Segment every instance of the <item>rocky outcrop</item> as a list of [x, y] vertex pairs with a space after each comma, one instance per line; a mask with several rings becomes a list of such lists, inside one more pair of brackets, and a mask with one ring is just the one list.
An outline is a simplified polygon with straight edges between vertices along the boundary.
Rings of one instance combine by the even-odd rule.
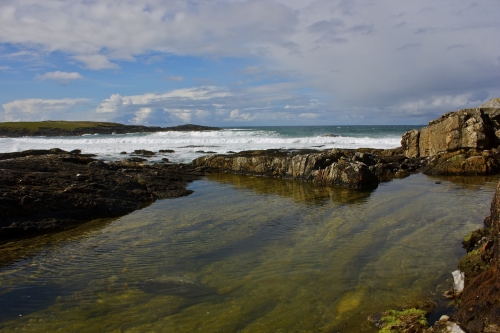
[[481, 150], [490, 148], [492, 143], [490, 139], [493, 132], [488, 120], [480, 109], [466, 109], [455, 112], [448, 113], [437, 119], [430, 122], [428, 126], [421, 129], [418, 143], [419, 147], [419, 157], [433, 156], [440, 152], [451, 151], [464, 148]]
[[471, 333], [486, 332], [500, 332], [500, 244], [499, 240], [500, 230], [500, 184], [499, 182], [495, 195], [491, 204], [491, 215], [484, 220], [484, 228], [474, 232], [465, 239], [463, 244], [469, 254], [460, 261], [459, 267], [465, 274], [465, 287], [460, 297], [460, 309], [456, 319]]
[[139, 163], [123, 161], [105, 163], [86, 155], [82, 155], [77, 151], [70, 153], [57, 149], [43, 151], [35, 150], [16, 153], [0, 154], [0, 238], [8, 238], [43, 232], [67, 229], [79, 223], [98, 218], [120, 216], [141, 208], [159, 199], [189, 195], [192, 191], [186, 189], [186, 185], [191, 181], [199, 178], [202, 174], [186, 165], [144, 165]]
[[486, 150], [496, 147], [500, 144], [500, 99], [493, 99], [477, 108], [460, 110], [455, 112], [450, 112], [437, 119], [430, 121], [428, 125], [419, 131], [415, 130], [409, 131], [404, 134], [402, 138], [401, 143], [405, 156], [413, 158], [434, 156], [439, 153], [446, 152], [451, 152], [462, 149]]
[[376, 187], [380, 179], [408, 176], [411, 171], [415, 171], [420, 165], [419, 160], [410, 160], [401, 155], [395, 155], [392, 150], [385, 155], [380, 151], [380, 155], [373, 153], [368, 149], [355, 150], [337, 149], [324, 151], [306, 150], [296, 151], [278, 150], [248, 151], [230, 155], [214, 155], [201, 157], [193, 161], [193, 167], [204, 167], [214, 172], [228, 172], [242, 174], [255, 174], [269, 177], [286, 178], [301, 181], [308, 181], [328, 185], [335, 185], [353, 188], [365, 188]]
[[[238, 173], [250, 173], [273, 177], [288, 178], [296, 180], [311, 181], [325, 184], [338, 185], [355, 188], [376, 187], [378, 183], [378, 179], [370, 170], [366, 164], [360, 161], [347, 159], [341, 151], [335, 149], [328, 152], [305, 151], [291, 152], [276, 150], [242, 152], [234, 155], [214, 155], [201, 157], [193, 161], [193, 165], [197, 167], [202, 166], [221, 171], [228, 171]], [[360, 153], [359, 159], [365, 158], [364, 154]]]

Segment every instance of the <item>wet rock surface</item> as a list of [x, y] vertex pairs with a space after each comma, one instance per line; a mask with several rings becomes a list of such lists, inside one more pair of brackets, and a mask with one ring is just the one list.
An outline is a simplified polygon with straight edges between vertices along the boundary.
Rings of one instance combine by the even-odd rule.
[[381, 180], [391, 179], [395, 177], [405, 177], [422, 167], [420, 159], [409, 159], [404, 156], [401, 149], [397, 150], [360, 149], [354, 150], [343, 149], [321, 150], [278, 150], [246, 151], [229, 155], [214, 155], [201, 157], [193, 161], [193, 167], [204, 167], [207, 172], [229, 172], [237, 174], [252, 174], [276, 178], [284, 178], [302, 181], [309, 181], [321, 184], [342, 186], [352, 188], [365, 188], [376, 187]]
[[201, 177], [202, 173], [187, 165], [172, 164], [148, 165], [135, 160], [111, 162], [106, 163], [87, 155], [66, 152], [59, 149], [36, 150], [14, 153], [0, 154], [0, 238], [7, 238], [23, 236], [30, 234], [70, 228], [76, 224], [98, 218], [120, 216], [141, 208], [159, 199], [184, 196], [193, 192], [186, 189], [188, 183]]

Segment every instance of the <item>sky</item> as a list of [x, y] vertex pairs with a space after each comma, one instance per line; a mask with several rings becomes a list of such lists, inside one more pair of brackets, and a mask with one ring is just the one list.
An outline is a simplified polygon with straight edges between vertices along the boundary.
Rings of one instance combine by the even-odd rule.
[[434, 0], [148, 0], [0, 0], [0, 121], [77, 120], [107, 121], [155, 126], [170, 126], [188, 123], [219, 126], [292, 125], [363, 125], [424, 124], [446, 112], [477, 106], [492, 98], [500, 97], [500, 0]]

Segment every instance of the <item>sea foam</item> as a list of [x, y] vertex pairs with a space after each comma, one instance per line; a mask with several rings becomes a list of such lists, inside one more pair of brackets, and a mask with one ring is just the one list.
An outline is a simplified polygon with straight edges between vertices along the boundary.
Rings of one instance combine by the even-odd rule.
[[275, 149], [279, 148], [288, 149], [296, 149], [311, 148], [320, 149], [343, 148], [393, 148], [399, 146], [400, 136], [380, 137], [369, 137], [339, 136], [333, 137], [315, 136], [292, 137], [281, 135], [274, 131], [247, 129], [225, 129], [220, 131], [188, 132], [168, 132], [103, 135], [86, 135], [74, 137], [38, 137], [0, 138], [0, 152], [8, 152], [21, 151], [29, 149], [42, 149], [59, 148], [66, 150], [81, 149], [83, 153], [97, 154], [99, 158], [111, 160], [124, 157], [119, 153], [125, 151], [129, 153], [137, 149], [145, 149], [157, 152], [161, 149], [171, 149], [176, 152], [165, 155], [159, 154], [150, 160], [158, 160], [166, 156], [173, 162], [189, 163], [194, 159], [204, 155], [208, 152], [224, 153], [248, 150]]

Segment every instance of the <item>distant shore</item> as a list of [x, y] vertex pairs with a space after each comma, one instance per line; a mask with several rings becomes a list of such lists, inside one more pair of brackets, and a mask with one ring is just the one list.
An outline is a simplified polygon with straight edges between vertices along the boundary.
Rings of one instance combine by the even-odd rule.
[[220, 128], [200, 125], [188, 124], [171, 127], [143, 126], [129, 125], [125, 125], [117, 123], [105, 122], [79, 121], [41, 121], [39, 122], [0, 122], [0, 137], [14, 137], [37, 136], [77, 136], [87, 134], [115, 134], [138, 133], [147, 133], [169, 131], [199, 131], [220, 130]]

